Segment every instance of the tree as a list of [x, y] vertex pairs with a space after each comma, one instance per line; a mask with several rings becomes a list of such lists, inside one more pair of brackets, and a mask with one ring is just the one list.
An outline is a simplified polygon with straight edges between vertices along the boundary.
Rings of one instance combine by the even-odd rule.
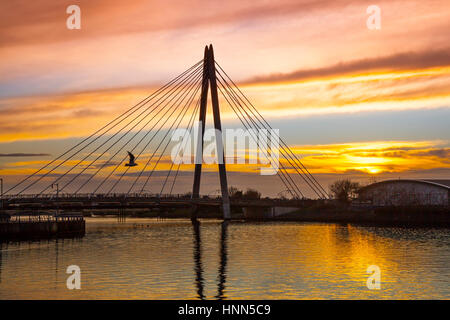
[[192, 192], [188, 191], [190, 192], [187, 192], [180, 196], [183, 198], [192, 198]]
[[244, 198], [246, 199], [253, 200], [257, 200], [261, 198], [261, 193], [258, 191], [254, 189], [248, 188], [243, 195]]
[[229, 196], [230, 198], [235, 199], [241, 199], [243, 196], [243, 192], [236, 187], [232, 186], [230, 186], [228, 190]]
[[345, 202], [349, 202], [351, 198], [355, 198], [360, 188], [360, 187], [359, 183], [355, 182], [353, 182], [349, 179], [345, 179], [341, 180], [338, 180], [334, 182], [334, 183], [330, 185], [330, 190], [334, 198], [340, 201]]

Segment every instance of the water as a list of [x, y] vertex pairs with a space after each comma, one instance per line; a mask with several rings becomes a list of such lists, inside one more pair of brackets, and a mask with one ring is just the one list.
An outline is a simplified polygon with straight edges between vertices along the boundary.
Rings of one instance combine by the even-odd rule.
[[[258, 299], [450, 299], [450, 229], [367, 227], [348, 225], [308, 223], [264, 223], [232, 222], [225, 226], [219, 221], [201, 221], [199, 226], [193, 226], [189, 220], [179, 220], [129, 219], [124, 223], [118, 223], [116, 219], [88, 218], [85, 238], [0, 244], [0, 299]], [[81, 270], [81, 290], [68, 290], [66, 286], [66, 267], [77, 264]], [[366, 271], [369, 265], [377, 265], [381, 270], [381, 290], [369, 290], [366, 285], [368, 275]]]

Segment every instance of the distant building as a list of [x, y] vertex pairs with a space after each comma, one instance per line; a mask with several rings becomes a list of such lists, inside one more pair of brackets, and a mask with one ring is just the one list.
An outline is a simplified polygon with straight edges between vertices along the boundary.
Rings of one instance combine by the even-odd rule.
[[411, 206], [418, 205], [449, 206], [450, 180], [413, 180], [400, 179], [396, 180], [387, 180], [380, 182], [374, 183], [362, 188], [359, 195], [359, 200], [369, 202], [375, 206]]

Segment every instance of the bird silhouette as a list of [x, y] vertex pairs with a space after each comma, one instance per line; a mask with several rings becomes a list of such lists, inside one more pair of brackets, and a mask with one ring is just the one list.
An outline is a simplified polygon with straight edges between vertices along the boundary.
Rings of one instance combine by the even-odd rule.
[[135, 162], [135, 157], [131, 152], [127, 151], [129, 156], [129, 162], [124, 165], [130, 167], [137, 166], [137, 164]]

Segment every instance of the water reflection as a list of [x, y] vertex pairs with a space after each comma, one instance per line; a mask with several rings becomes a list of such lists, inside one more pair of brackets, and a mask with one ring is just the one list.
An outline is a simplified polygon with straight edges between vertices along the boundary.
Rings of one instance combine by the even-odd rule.
[[200, 222], [194, 218], [192, 221], [193, 230], [194, 234], [193, 233], [194, 249], [194, 258], [195, 272], [196, 276], [195, 280], [197, 288], [197, 292], [198, 298], [202, 300], [205, 299], [204, 293], [204, 287], [203, 270], [201, 258], [201, 245], [200, 226]]
[[3, 244], [0, 240], [0, 285], [2, 281], [2, 269], [3, 253], [2, 255], [3, 249]]
[[55, 290], [57, 288], [58, 280], [59, 259], [59, 241], [61, 241], [63, 243], [64, 240], [61, 240], [55, 239], [55, 268], [54, 266], [55, 274], [54, 286]]
[[219, 278], [218, 287], [218, 292], [216, 296], [217, 300], [222, 300], [225, 298], [224, 294], [226, 278], [227, 253], [227, 237], [228, 221], [224, 221], [221, 225], [220, 252], [220, 262], [218, 280]]
[[[193, 232], [193, 238], [194, 246], [193, 251], [194, 261], [195, 281], [197, 289], [197, 295], [198, 299], [204, 300], [206, 297], [204, 293], [204, 283], [202, 257], [201, 239], [200, 230], [200, 222], [195, 219], [192, 220]], [[229, 222], [224, 220], [221, 224], [219, 261], [217, 291], [216, 299], [221, 300], [225, 299], [227, 297], [224, 295], [225, 289], [226, 276], [227, 254], [227, 231]]]
[[[116, 218], [88, 218], [86, 235], [83, 239], [0, 243], [0, 299], [304, 299], [417, 299], [450, 298], [450, 233], [448, 229], [408, 229], [337, 224], [299, 223], [245, 223], [204, 220], [197, 221], [183, 220], [129, 219], [125, 222], [118, 223]], [[73, 264], [79, 265], [82, 273], [82, 290], [68, 290], [66, 268]], [[368, 265], [378, 265], [382, 273], [381, 290], [368, 290], [366, 285]]]

